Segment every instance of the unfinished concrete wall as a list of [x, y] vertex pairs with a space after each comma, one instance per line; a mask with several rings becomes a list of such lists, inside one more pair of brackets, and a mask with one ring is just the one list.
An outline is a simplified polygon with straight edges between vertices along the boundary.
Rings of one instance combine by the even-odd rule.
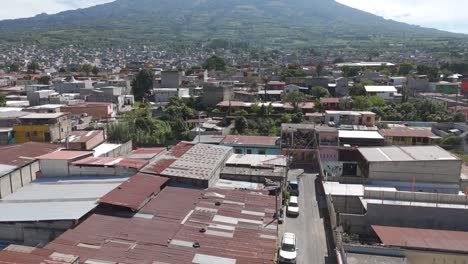
[[359, 198], [360, 197], [352, 196], [332, 196], [333, 205], [337, 213], [356, 214], [363, 214], [365, 213], [365, 209], [362, 204]]
[[22, 245], [33, 246], [43, 246], [45, 245], [60, 235], [73, 226], [74, 222], [72, 221], [55, 221], [51, 222], [41, 222], [33, 223], [35, 222], [13, 223], [0, 223], [0, 241], [9, 242]]
[[4, 175], [0, 177], [0, 199], [12, 193], [27, 184], [36, 179], [36, 174], [39, 170], [39, 161], [35, 161], [31, 163], [19, 168], [12, 172]]
[[122, 145], [102, 155], [99, 156], [101, 157], [118, 157], [127, 156], [133, 149], [133, 145], [132, 141], [129, 141], [129, 142], [121, 144]]
[[69, 176], [69, 171], [68, 166], [69, 168], [68, 160], [40, 160], [40, 166], [43, 178], [44, 177], [64, 177]]
[[454, 204], [464, 205], [468, 206], [468, 196], [466, 195], [434, 193], [407, 192], [397, 191], [398, 192], [389, 191], [365, 190], [364, 195], [365, 198], [382, 200], [381, 199], [387, 200], [398, 201], [420, 202], [427, 203]]
[[131, 176], [135, 175], [138, 171], [137, 169], [131, 168], [120, 167], [90, 166], [78, 166], [70, 165], [69, 168], [69, 172], [70, 176]]
[[461, 160], [438, 160], [436, 161], [422, 161], [400, 162], [373, 162], [369, 163], [369, 178], [373, 180], [407, 181], [411, 182], [414, 177], [417, 182], [446, 183], [459, 183], [461, 171]]
[[373, 234], [371, 225], [395, 226], [402, 227], [449, 230], [464, 231], [468, 231], [468, 210], [464, 209], [444, 208], [412, 206], [381, 204], [369, 204], [367, 206], [367, 211], [365, 215], [339, 214], [339, 222], [343, 227], [346, 232], [356, 233], [362, 235], [368, 235]]

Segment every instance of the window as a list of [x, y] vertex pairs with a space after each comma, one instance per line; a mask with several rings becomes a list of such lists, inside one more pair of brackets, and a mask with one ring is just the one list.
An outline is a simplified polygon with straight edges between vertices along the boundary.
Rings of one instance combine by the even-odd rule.
[[333, 116], [332, 115], [329, 119], [330, 122], [334, 122], [334, 120], [335, 120]]
[[30, 137], [30, 132], [25, 132], [25, 137]]
[[242, 149], [237, 148], [234, 150], [235, 154], [242, 154]]
[[367, 123], [370, 123], [371, 121], [371, 117], [367, 117], [366, 120]]
[[262, 155], [266, 155], [266, 150], [264, 149], [259, 149], [258, 152], [258, 154]]
[[247, 149], [247, 154], [252, 154], [252, 149]]
[[32, 132], [33, 137], [37, 137], [38, 134], [37, 131], [33, 131], [33, 134]]

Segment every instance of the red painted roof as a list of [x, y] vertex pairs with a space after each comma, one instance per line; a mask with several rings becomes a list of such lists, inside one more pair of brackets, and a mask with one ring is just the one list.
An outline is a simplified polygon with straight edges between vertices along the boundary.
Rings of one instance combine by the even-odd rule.
[[383, 244], [390, 246], [394, 246], [406, 248], [427, 249], [455, 252], [468, 252], [468, 232], [457, 231], [437, 230], [428, 229], [406, 228], [401, 227], [379, 226], [373, 225], [372, 227], [379, 237]]
[[101, 198], [98, 202], [102, 203], [120, 206], [129, 208], [133, 210], [138, 210], [146, 204], [153, 195], [161, 190], [162, 186], [166, 184], [170, 180], [167, 178], [160, 177], [142, 173], [138, 173]]
[[153, 163], [152, 163], [145, 168], [144, 167], [143, 172], [154, 174], [160, 174], [173, 163], [178, 159], [160, 159]]
[[233, 135], [229, 135], [225, 137], [226, 138], [222, 141], [224, 144], [235, 145], [254, 145], [273, 146], [277, 146], [277, 142], [279, 138], [280, 137], [259, 136], [249, 136]]
[[75, 151], [61, 150], [59, 151], [47, 154], [37, 157], [38, 159], [49, 160], [69, 160], [74, 159], [88, 155], [92, 155], [92, 152], [84, 151]]
[[84, 159], [83, 159], [73, 162], [72, 164], [76, 166], [97, 166], [102, 167], [100, 166], [115, 167], [121, 167], [134, 168], [139, 169], [146, 165], [148, 161], [143, 159], [120, 158], [106, 157], [89, 157]]
[[21, 166], [29, 163], [36, 159], [36, 157], [59, 150], [61, 146], [53, 144], [46, 143], [30, 142], [21, 144], [4, 146], [0, 147], [0, 164], [15, 166]]
[[170, 150], [171, 155], [178, 158], [182, 157], [182, 156], [194, 146], [194, 144], [186, 142], [181, 142], [175, 146], [171, 149]]
[[131, 154], [155, 154], [155, 155], [165, 151], [167, 149], [163, 148], [140, 148], [131, 152]]

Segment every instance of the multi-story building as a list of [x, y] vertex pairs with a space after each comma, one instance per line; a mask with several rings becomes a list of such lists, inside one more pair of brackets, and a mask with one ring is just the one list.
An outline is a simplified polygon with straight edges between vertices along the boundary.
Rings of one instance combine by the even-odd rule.
[[325, 123], [329, 123], [333, 122], [335, 126], [347, 125], [358, 126], [362, 126], [375, 127], [375, 122], [376, 114], [372, 112], [364, 111], [360, 112], [356, 111], [325, 111]]
[[19, 118], [21, 124], [14, 125], [15, 138], [17, 143], [23, 143], [31, 141], [40, 142], [54, 142], [66, 138], [72, 129], [72, 124], [68, 113], [33, 113]]

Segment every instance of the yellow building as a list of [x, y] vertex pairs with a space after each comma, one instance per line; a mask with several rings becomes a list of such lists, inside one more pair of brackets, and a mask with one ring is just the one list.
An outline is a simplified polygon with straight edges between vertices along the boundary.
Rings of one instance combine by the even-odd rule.
[[404, 146], [419, 145], [434, 145], [436, 140], [441, 138], [432, 133], [431, 128], [423, 127], [415, 127], [397, 126], [399, 127], [394, 127], [386, 129], [382, 129], [380, 132], [384, 137], [387, 144], [392, 145], [400, 145]]
[[54, 142], [65, 138], [71, 131], [71, 121], [68, 117], [68, 113], [34, 113], [19, 118], [21, 123], [13, 127], [15, 138], [17, 143], [23, 143], [31, 141], [40, 142]]

